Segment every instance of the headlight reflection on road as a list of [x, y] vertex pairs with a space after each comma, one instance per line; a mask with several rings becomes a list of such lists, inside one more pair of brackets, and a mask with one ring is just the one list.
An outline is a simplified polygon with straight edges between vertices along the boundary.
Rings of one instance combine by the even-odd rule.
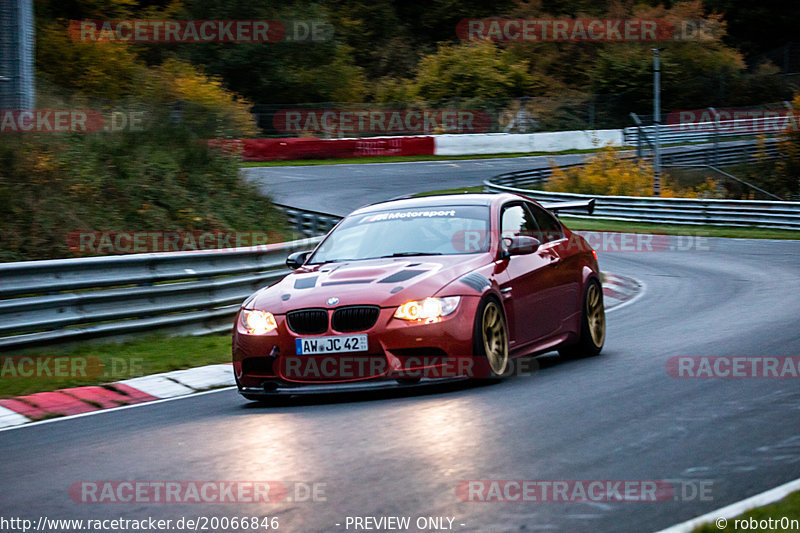
[[417, 476], [436, 476], [430, 483], [443, 482], [442, 476], [473, 474], [478, 465], [485, 461], [486, 440], [491, 438], [481, 422], [481, 408], [468, 398], [446, 399], [438, 396], [434, 396], [397, 409], [396, 415], [391, 418], [391, 422], [379, 428], [379, 438], [389, 446], [390, 453], [413, 458], [414, 464], [420, 465], [420, 471], [413, 473]]

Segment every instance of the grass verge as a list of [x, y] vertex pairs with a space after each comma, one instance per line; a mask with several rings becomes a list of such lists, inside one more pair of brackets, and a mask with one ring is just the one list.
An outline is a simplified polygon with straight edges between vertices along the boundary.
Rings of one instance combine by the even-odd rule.
[[800, 231], [750, 227], [696, 225], [678, 225], [632, 222], [596, 218], [563, 216], [563, 220], [566, 226], [573, 230], [582, 231], [599, 231], [683, 235], [709, 237], [719, 237], [757, 239], [782, 239], [793, 240], [800, 239]]
[[[734, 518], [728, 519], [724, 528], [720, 528], [716, 523], [705, 524], [694, 529], [693, 533], [732, 532], [757, 531], [762, 532], [773, 532], [798, 530], [797, 526], [800, 521], [800, 491], [790, 494], [780, 501], [761, 507], [756, 508]], [[762, 520], [768, 520], [772, 519], [773, 528], [769, 526], [769, 522], [763, 523], [768, 527], [762, 528]], [[789, 520], [788, 527], [783, 527], [780, 522], [782, 519]], [[757, 527], [751, 527], [754, 522]], [[744, 521], [737, 524], [737, 520]]]
[[[227, 363], [231, 361], [231, 336], [223, 335], [172, 337], [153, 335], [121, 343], [79, 345], [65, 350], [31, 350], [19, 355], [3, 355], [0, 359], [0, 399], [72, 387], [102, 384], [140, 376], [218, 363]], [[23, 358], [32, 358], [32, 362], [23, 362]], [[44, 370], [45, 366], [50, 370], [49, 374]]]

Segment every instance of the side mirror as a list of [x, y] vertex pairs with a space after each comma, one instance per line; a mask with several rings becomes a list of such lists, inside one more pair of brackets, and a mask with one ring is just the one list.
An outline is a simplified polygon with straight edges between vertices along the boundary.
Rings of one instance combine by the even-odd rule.
[[520, 235], [504, 239], [505, 249], [505, 258], [514, 255], [524, 255], [531, 254], [537, 251], [541, 243], [539, 240], [533, 237], [524, 235]]
[[311, 252], [309, 251], [302, 251], [300, 252], [295, 252], [289, 255], [286, 260], [286, 266], [294, 270], [300, 268], [304, 264]]

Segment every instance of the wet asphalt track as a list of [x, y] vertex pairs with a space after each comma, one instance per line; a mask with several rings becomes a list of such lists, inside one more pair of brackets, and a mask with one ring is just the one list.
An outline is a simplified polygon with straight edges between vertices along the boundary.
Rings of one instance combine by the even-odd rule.
[[523, 170], [548, 167], [552, 159], [559, 165], [577, 164], [583, 159], [584, 155], [561, 155], [475, 160], [427, 161], [386, 164], [359, 164], [277, 167], [258, 167], [242, 169], [245, 178], [258, 185], [261, 192], [270, 196], [278, 203], [298, 208], [344, 216], [358, 207], [396, 197], [425, 191], [481, 185], [483, 180], [501, 173]]
[[[427, 191], [481, 185], [483, 180], [502, 173], [548, 167], [553, 163], [560, 166], [579, 164], [587, 154], [568, 154], [491, 159], [423, 161], [387, 164], [383, 163], [270, 167], [256, 167], [243, 169], [243, 175], [258, 186], [261, 192], [270, 196], [278, 203], [302, 209], [334, 214], [342, 216], [361, 206], [401, 196]], [[669, 146], [663, 149], [665, 156], [674, 152], [688, 152], [707, 149], [707, 145]], [[741, 145], [741, 140], [720, 144], [726, 147]], [[634, 156], [634, 151], [624, 151], [621, 155]]]
[[[0, 432], [0, 516], [67, 518], [172, 518], [204, 516], [278, 516], [281, 531], [344, 531], [346, 516], [453, 516], [455, 531], [655, 531], [800, 477], [800, 379], [675, 379], [666, 373], [667, 358], [680, 355], [800, 355], [800, 242], [710, 239], [708, 250], [600, 254], [601, 269], [641, 280], [646, 286], [641, 298], [608, 314], [608, 339], [601, 357], [564, 363], [556, 355], [539, 358], [540, 371], [492, 385], [442, 387], [422, 393], [316, 398], [266, 408], [247, 403], [231, 390]], [[183, 480], [275, 480], [325, 483], [326, 501], [315, 503], [237, 504], [79, 504], [69, 499], [69, 485], [81, 480], [156, 481]], [[644, 503], [479, 503], [459, 501], [455, 489], [460, 481], [475, 479], [576, 480], [663, 480], [711, 487], [707, 498]]]

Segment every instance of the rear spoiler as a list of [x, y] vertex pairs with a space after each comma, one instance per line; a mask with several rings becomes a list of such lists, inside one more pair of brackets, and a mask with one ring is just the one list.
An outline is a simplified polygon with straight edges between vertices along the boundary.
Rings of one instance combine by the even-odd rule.
[[585, 210], [590, 216], [593, 212], [595, 207], [595, 199], [593, 198], [589, 200], [567, 201], [566, 202], [548, 203], [542, 204], [542, 207], [556, 214], [561, 211], [569, 211], [576, 210], [581, 211]]

